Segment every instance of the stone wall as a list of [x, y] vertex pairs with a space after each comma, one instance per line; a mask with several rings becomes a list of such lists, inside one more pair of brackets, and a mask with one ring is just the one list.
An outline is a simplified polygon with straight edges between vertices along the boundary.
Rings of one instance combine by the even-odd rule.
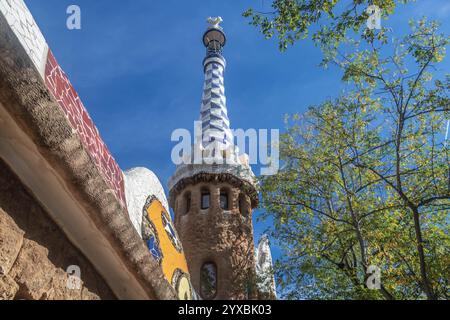
[[[57, 300], [68, 299], [84, 300], [115, 299], [113, 294], [103, 279], [84, 256], [73, 246], [61, 230], [49, 217], [43, 208], [33, 197], [5, 163], [0, 158], [0, 300], [7, 299]], [[82, 287], [77, 290], [69, 290], [66, 284], [68, 276], [65, 270], [71, 265], [78, 265], [81, 270]]]

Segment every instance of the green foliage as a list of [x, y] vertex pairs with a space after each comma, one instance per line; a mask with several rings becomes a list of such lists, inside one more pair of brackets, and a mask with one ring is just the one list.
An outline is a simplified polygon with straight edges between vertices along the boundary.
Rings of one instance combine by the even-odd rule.
[[[363, 35], [364, 38], [371, 39], [382, 36], [383, 32], [376, 33], [366, 29], [366, 22], [369, 16], [366, 11], [369, 6], [373, 4], [379, 6], [383, 17], [387, 17], [393, 13], [398, 4], [412, 1], [410, 0], [402, 0], [398, 1], [390, 0], [349, 0], [345, 1], [335, 0], [273, 0], [271, 5], [272, 10], [268, 12], [259, 12], [252, 8], [244, 12], [243, 16], [251, 19], [250, 24], [258, 27], [265, 37], [269, 39], [275, 36], [278, 38], [280, 51], [284, 51], [298, 40], [306, 38], [312, 31], [313, 35], [313, 39], [322, 44], [332, 44], [336, 46], [345, 39], [349, 32], [355, 32]], [[319, 29], [314, 27], [318, 25], [322, 26]]]
[[[364, 46], [357, 42], [350, 42], [354, 49], [349, 53], [340, 52], [332, 45], [325, 50], [325, 58], [343, 69], [343, 78], [353, 90], [338, 98], [309, 109], [305, 114], [286, 117], [286, 131], [281, 140], [281, 158], [284, 166], [277, 175], [261, 178], [262, 205], [266, 210], [266, 215], [274, 219], [273, 236], [282, 247], [284, 254], [275, 268], [286, 298], [337, 299], [448, 299], [450, 292], [450, 232], [449, 224], [450, 202], [450, 150], [444, 139], [444, 131], [450, 115], [450, 103], [448, 95], [450, 76], [439, 80], [432, 79], [436, 64], [443, 60], [449, 39], [438, 33], [438, 24], [421, 21], [411, 24], [412, 30], [410, 34], [387, 48], [382, 39]], [[367, 277], [366, 270], [369, 265], [380, 266], [382, 273], [382, 290], [369, 290], [366, 286]]]

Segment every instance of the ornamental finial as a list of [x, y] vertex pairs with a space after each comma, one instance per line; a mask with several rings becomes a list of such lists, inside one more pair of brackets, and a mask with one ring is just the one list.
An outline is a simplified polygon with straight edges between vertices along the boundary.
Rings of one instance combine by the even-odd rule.
[[209, 28], [222, 29], [219, 24], [223, 22], [223, 21], [222, 17], [218, 16], [220, 17], [209, 17], [207, 20], [207, 21], [210, 25]]

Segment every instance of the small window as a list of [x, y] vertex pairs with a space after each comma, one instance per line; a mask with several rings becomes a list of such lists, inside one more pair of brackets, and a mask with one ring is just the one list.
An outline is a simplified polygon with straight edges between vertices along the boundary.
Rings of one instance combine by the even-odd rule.
[[217, 293], [217, 266], [213, 263], [206, 263], [201, 267], [200, 282], [200, 292], [203, 299], [208, 300], [214, 299]]
[[222, 210], [229, 210], [229, 203], [228, 194], [226, 192], [222, 192], [220, 195], [220, 206]]
[[188, 192], [185, 196], [185, 203], [184, 214], [188, 214], [190, 210], [191, 206], [191, 194], [189, 193]]
[[202, 210], [209, 209], [210, 205], [210, 193], [208, 192], [209, 193], [204, 192], [201, 196], [201, 208]]

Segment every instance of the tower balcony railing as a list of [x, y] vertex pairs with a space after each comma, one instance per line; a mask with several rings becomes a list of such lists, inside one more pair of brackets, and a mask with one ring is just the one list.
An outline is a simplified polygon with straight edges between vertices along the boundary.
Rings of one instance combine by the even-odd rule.
[[192, 177], [198, 174], [204, 173], [209, 174], [229, 174], [237, 178], [245, 181], [251, 185], [256, 188], [257, 184], [256, 178], [249, 164], [241, 161], [243, 163], [236, 163], [232, 164], [228, 163], [210, 163], [209, 159], [204, 159], [204, 163], [198, 164], [192, 163], [182, 164], [178, 165], [175, 172], [169, 180], [168, 184], [169, 190], [170, 190], [176, 186], [178, 182], [186, 178]]

